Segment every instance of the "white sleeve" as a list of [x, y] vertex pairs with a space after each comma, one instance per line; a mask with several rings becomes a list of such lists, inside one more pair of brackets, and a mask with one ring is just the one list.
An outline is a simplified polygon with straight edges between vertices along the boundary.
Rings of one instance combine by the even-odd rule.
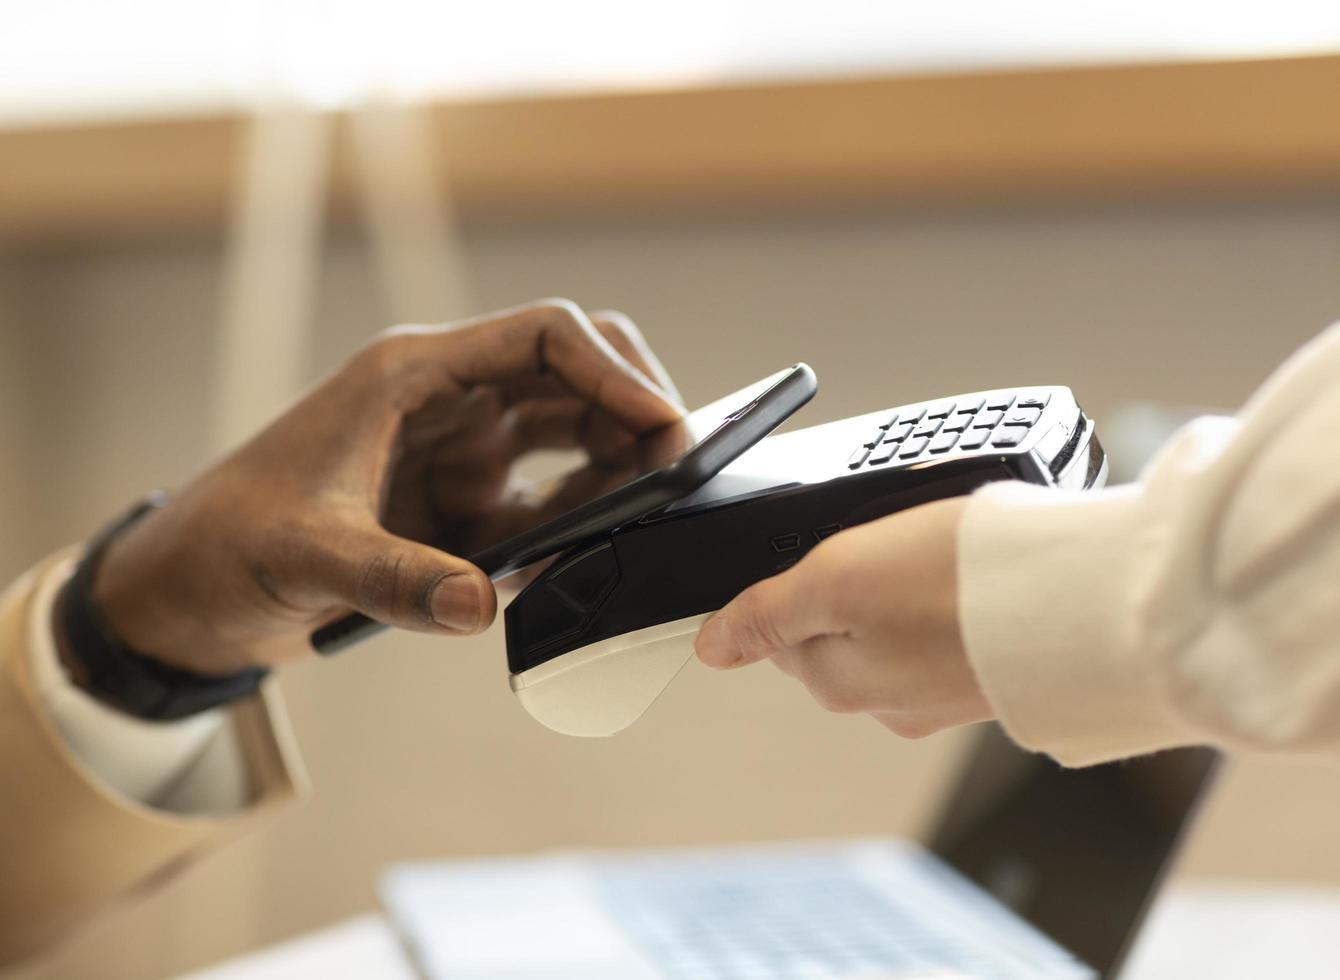
[[1069, 765], [1083, 765], [1182, 744], [1205, 743], [1229, 748], [1336, 754], [1340, 749], [1340, 361], [1339, 324], [1293, 355], [1249, 401], [1237, 419], [1203, 418], [1182, 429], [1151, 462], [1136, 484], [1091, 492], [1065, 492], [1020, 484], [992, 484], [972, 496], [958, 538], [960, 618], [967, 650], [988, 699], [1013, 739]]
[[72, 683], [59, 660], [51, 625], [55, 596], [73, 570], [74, 561], [46, 576], [37, 589], [28, 626], [30, 666], [38, 697], [69, 748], [93, 780], [141, 804], [178, 813], [226, 813], [242, 809], [248, 804], [249, 788], [243, 759], [226, 709], [219, 708], [175, 722], [150, 722], [130, 716], [99, 702]]

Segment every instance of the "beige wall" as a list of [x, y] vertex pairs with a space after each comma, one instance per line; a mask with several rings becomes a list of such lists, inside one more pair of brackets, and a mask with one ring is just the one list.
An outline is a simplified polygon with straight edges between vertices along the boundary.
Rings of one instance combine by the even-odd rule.
[[21, 262], [0, 264], [0, 512], [6, 516], [0, 538], [0, 576], [6, 582], [22, 569], [34, 546], [33, 528], [28, 520], [9, 520], [9, 515], [30, 514], [35, 499], [33, 475], [30, 470], [29, 423], [32, 395], [29, 382], [33, 332], [26, 329], [27, 317], [25, 307], [26, 292], [22, 287]]
[[[986, 209], [474, 227], [466, 230], [467, 262], [480, 308], [556, 293], [637, 315], [693, 404], [802, 357], [817, 368], [822, 393], [803, 415], [808, 423], [962, 389], [1019, 383], [1070, 383], [1098, 420], [1128, 398], [1233, 406], [1294, 346], [1340, 315], [1340, 200], [1316, 199], [1188, 205], [1173, 202]], [[139, 907], [114, 913], [31, 973], [36, 977], [156, 977], [370, 907], [374, 872], [385, 860], [593, 844], [639, 844], [915, 831], [949, 771], [958, 736], [901, 743], [867, 720], [823, 715], [785, 678], [765, 667], [721, 677], [691, 668], [639, 726], [609, 742], [570, 741], [537, 727], [512, 702], [505, 685], [501, 629], [460, 643], [389, 636], [334, 660], [292, 669], [283, 682], [318, 795], [259, 836], [212, 857]], [[72, 250], [0, 261], [18, 318], [0, 313], [0, 371], [16, 355], [31, 383], [21, 399], [1, 385], [4, 415], [21, 400], [38, 420], [3, 457], [40, 494], [3, 493], [6, 523], [32, 533], [4, 539], [26, 559], [82, 534], [152, 485], [177, 483], [203, 461], [212, 333], [219, 304], [219, 251], [212, 243], [160, 243]], [[1186, 868], [1202, 873], [1340, 880], [1333, 814], [1340, 805], [1340, 768], [1251, 761], [1234, 766], [1193, 845]], [[330, 367], [383, 322], [383, 306], [358, 241], [342, 236], [329, 247], [312, 371]]]

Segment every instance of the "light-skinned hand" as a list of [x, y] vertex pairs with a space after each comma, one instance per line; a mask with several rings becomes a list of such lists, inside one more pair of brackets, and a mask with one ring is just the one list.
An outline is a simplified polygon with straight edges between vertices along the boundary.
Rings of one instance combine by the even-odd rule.
[[921, 737], [951, 726], [990, 719], [991, 713], [966, 655], [958, 622], [956, 561], [958, 528], [965, 497], [930, 503], [840, 532], [820, 543], [794, 567], [752, 586], [705, 623], [696, 641], [697, 656], [710, 667], [734, 669], [768, 659], [805, 686], [822, 707], [835, 712], [868, 713], [894, 732], [905, 737]]

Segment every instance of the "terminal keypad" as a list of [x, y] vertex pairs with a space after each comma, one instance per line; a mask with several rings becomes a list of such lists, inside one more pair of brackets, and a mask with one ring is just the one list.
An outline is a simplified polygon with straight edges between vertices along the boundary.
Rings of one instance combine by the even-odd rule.
[[1021, 444], [1041, 417], [1051, 394], [998, 392], [987, 395], [912, 407], [891, 416], [876, 430], [869, 433], [848, 459], [848, 468], [854, 471], [866, 466], [880, 466], [895, 460], [908, 462], [924, 456], [929, 458], [944, 456], [953, 450], [970, 451], [992, 448], [1012, 448]]

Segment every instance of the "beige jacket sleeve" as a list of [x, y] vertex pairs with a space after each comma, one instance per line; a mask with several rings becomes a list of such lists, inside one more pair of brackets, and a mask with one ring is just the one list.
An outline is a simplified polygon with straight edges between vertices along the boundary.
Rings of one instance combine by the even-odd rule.
[[34, 683], [28, 653], [30, 608], [46, 577], [64, 573], [63, 562], [53, 558], [10, 589], [0, 603], [0, 870], [0, 964], [10, 962], [52, 941], [107, 904], [152, 884], [196, 855], [250, 829], [299, 792], [304, 781], [276, 692], [266, 691], [231, 708], [230, 722], [242, 752], [249, 783], [249, 804], [240, 814], [223, 817], [174, 813], [141, 804], [99, 779], [72, 753], [48, 715]]
[[1026, 748], [1047, 752], [1066, 765], [1083, 765], [1178, 745], [1202, 743], [1233, 749], [1336, 754], [1340, 749], [1340, 328], [1339, 324], [1293, 355], [1248, 402], [1237, 419], [1203, 418], [1182, 429], [1151, 462], [1136, 484], [1087, 493], [1069, 493], [1018, 484], [989, 485], [970, 499], [960, 531], [960, 617], [968, 652], [988, 698], [1009, 734]]

